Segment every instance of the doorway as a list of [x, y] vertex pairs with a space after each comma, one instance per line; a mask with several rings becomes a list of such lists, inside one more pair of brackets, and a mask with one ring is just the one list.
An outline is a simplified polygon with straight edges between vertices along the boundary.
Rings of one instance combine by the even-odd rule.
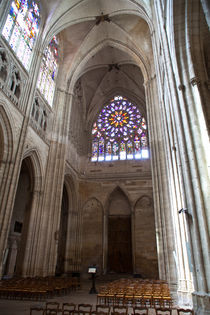
[[131, 216], [109, 216], [108, 223], [108, 272], [113, 273], [111, 272], [118, 273], [132, 273], [132, 255], [131, 232]]
[[10, 231], [8, 241], [8, 246], [6, 250], [7, 255], [5, 261], [4, 272], [4, 276], [12, 277], [15, 275], [22, 275], [23, 269], [22, 271], [26, 246], [30, 216], [31, 212], [31, 205], [33, 194], [34, 181], [33, 180], [33, 169], [32, 164], [30, 158], [26, 158], [22, 163], [19, 178], [16, 194], [14, 205], [12, 218], [10, 227]]

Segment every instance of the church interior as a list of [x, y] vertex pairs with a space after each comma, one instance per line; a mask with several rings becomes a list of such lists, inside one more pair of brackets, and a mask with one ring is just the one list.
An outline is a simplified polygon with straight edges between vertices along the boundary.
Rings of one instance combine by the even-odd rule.
[[98, 280], [110, 279], [118, 281], [122, 278], [160, 283], [167, 283], [173, 302], [178, 308], [193, 309], [195, 315], [210, 315], [210, 206], [210, 148], [209, 141], [210, 119], [210, 6], [208, 0], [9, 0], [0, 0], [0, 280], [0, 314], [2, 305], [1, 289], [8, 280], [53, 277], [57, 279], [79, 279], [81, 286], [89, 280], [88, 268], [95, 268]]

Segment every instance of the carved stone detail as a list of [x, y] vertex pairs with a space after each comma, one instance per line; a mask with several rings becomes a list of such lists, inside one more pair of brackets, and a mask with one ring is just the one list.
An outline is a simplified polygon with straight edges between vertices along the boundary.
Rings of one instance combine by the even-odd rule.
[[46, 138], [46, 133], [48, 129], [50, 112], [47, 106], [42, 100], [39, 96], [40, 95], [36, 94], [33, 104], [31, 114], [31, 125], [42, 138]]
[[185, 90], [185, 85], [182, 84], [181, 83], [178, 87], [179, 90], [184, 92]]
[[190, 81], [191, 85], [194, 86], [196, 85], [199, 86], [201, 85], [201, 82], [199, 78], [197, 77], [193, 77]]

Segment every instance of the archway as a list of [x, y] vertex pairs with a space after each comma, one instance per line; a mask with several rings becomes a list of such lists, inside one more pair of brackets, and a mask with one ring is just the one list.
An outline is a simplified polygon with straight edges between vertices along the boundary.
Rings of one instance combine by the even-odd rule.
[[16, 194], [13, 210], [12, 220], [11, 220], [9, 237], [8, 239], [7, 258], [4, 270], [4, 275], [10, 277], [22, 274], [22, 270], [27, 239], [28, 229], [31, 211], [31, 207], [33, 194], [34, 182], [32, 179], [34, 177], [30, 157], [23, 160], [21, 167], [17, 189]]
[[131, 211], [129, 202], [127, 198], [120, 188], [116, 188], [110, 196], [109, 200], [108, 217], [108, 250], [107, 271], [111, 273], [132, 273], [132, 245], [131, 238]]

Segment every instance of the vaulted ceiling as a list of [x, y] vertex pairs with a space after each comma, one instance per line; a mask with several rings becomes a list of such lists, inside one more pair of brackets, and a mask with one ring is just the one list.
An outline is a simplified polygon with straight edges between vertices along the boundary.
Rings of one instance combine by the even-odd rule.
[[42, 8], [44, 17], [46, 21], [44, 25], [43, 36], [43, 47], [47, 45], [54, 34], [58, 35], [60, 42], [60, 72], [58, 81], [61, 88], [72, 92], [79, 79], [82, 85], [85, 113], [87, 120], [91, 120], [101, 105], [115, 94], [123, 94], [128, 97], [138, 105], [146, 117], [144, 82], [153, 75], [153, 58], [151, 38], [152, 26], [150, 1], [118, 0], [61, 0], [42, 0]]

